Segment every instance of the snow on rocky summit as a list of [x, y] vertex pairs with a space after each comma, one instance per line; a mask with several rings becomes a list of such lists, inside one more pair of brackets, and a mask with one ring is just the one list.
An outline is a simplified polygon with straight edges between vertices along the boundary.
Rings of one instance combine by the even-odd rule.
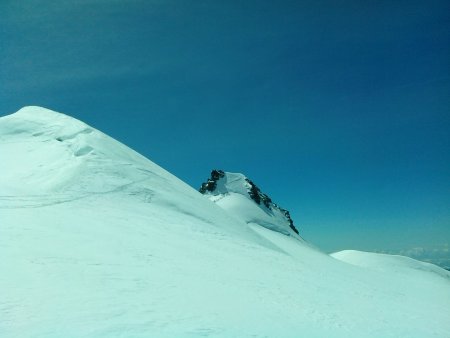
[[236, 173], [225, 172], [221, 170], [213, 170], [209, 179], [200, 187], [200, 192], [206, 195], [217, 204], [243, 220], [247, 223], [254, 223], [275, 231], [288, 235], [298, 235], [299, 233], [288, 211], [275, 204], [269, 196], [261, 191], [253, 182], [242, 174]]

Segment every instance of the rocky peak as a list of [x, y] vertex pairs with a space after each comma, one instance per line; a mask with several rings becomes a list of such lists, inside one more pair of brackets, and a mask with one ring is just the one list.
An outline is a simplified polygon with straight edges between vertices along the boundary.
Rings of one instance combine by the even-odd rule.
[[217, 185], [217, 181], [221, 178], [225, 176], [225, 172], [221, 170], [212, 170], [211, 175], [211, 176], [206, 182], [202, 184], [200, 189], [198, 190], [204, 195], [207, 191], [212, 192], [216, 189]]
[[225, 195], [231, 193], [235, 193], [244, 194], [256, 203], [264, 211], [269, 214], [277, 213], [282, 215], [289, 226], [296, 234], [300, 234], [296, 228], [288, 210], [282, 208], [272, 201], [272, 200], [267, 194], [263, 193], [255, 183], [243, 175], [241, 174], [224, 172], [223, 170], [217, 170], [215, 169], [211, 171], [211, 175], [206, 182], [202, 184], [199, 190], [202, 194], [215, 196], [220, 195]]

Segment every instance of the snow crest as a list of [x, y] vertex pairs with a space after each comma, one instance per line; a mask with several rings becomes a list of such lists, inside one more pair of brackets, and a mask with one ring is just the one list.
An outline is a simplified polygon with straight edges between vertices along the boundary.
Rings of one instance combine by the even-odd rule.
[[249, 224], [256, 224], [285, 235], [292, 236], [299, 238], [299, 233], [292, 220], [289, 212], [273, 202], [271, 198], [260, 190], [253, 182], [241, 173], [235, 173], [225, 172], [221, 170], [212, 170], [210, 178], [201, 186], [200, 192], [205, 195], [211, 200], [240, 219]]

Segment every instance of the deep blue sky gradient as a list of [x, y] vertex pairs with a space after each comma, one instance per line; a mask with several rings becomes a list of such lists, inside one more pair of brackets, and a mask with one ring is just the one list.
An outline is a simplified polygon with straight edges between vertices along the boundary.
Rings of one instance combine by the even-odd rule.
[[7, 115], [26, 105], [38, 105], [69, 114], [86, 122], [128, 145], [195, 187], [205, 180], [212, 168], [245, 173], [277, 202], [289, 210], [305, 239], [328, 251], [349, 248], [368, 250], [403, 250], [414, 247], [448, 247], [450, 236], [450, 1], [240, 1], [48, 0], [0, 1], [0, 115]]

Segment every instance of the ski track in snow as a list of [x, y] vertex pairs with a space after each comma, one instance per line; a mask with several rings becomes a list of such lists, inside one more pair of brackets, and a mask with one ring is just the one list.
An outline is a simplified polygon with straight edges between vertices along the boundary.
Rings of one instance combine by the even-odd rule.
[[[38, 195], [3, 196], [0, 195], [0, 209], [5, 209], [36, 208], [49, 206], [63, 203], [67, 203], [82, 199], [96, 195], [104, 195], [116, 193], [124, 191], [133, 186], [146, 181], [150, 179], [144, 179], [140, 181], [124, 184], [108, 191], [98, 192], [73, 192], [72, 194], [62, 193], [57, 193]], [[149, 203], [153, 194], [152, 190], [146, 189], [139, 189], [141, 190], [133, 192], [131, 190], [128, 194], [131, 196], [141, 196], [145, 202]]]

